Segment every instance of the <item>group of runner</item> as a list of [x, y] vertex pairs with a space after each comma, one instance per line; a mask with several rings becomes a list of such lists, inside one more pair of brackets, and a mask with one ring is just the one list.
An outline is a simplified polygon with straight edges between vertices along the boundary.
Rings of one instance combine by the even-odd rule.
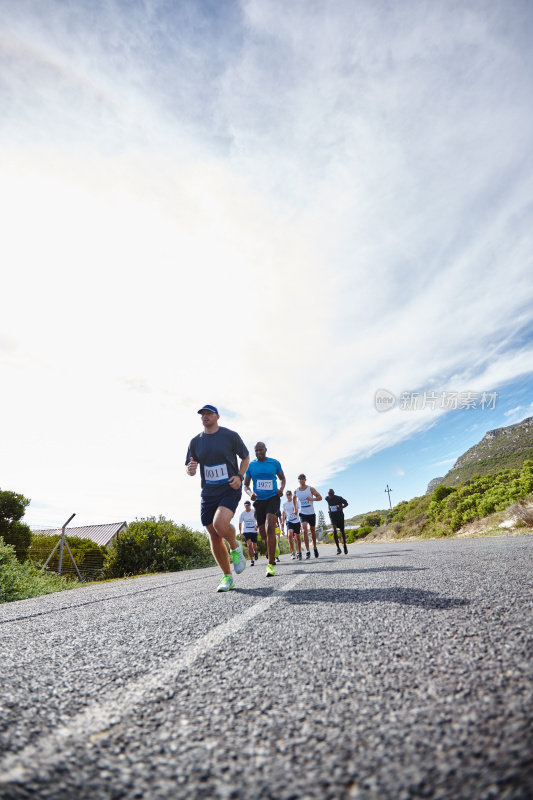
[[[234, 587], [231, 562], [237, 575], [245, 569], [246, 563], [241, 542], [237, 540], [235, 528], [231, 522], [242, 496], [242, 487], [251, 499], [245, 501], [245, 511], [241, 514], [239, 526], [247, 544], [251, 565], [258, 559], [257, 542], [258, 532], [266, 545], [267, 557], [266, 577], [274, 577], [277, 548], [276, 528], [279, 520], [281, 530], [286, 526], [291, 553], [297, 560], [302, 560], [302, 533], [307, 559], [311, 558], [309, 531], [311, 535], [315, 559], [319, 557], [316, 538], [316, 516], [313, 503], [322, 500], [320, 493], [306, 483], [306, 477], [303, 473], [298, 476], [299, 485], [295, 492], [286, 491], [282, 510], [279, 504], [285, 493], [286, 479], [279, 461], [266, 456], [267, 448], [263, 442], [257, 442], [255, 449], [256, 460], [251, 461], [248, 449], [238, 433], [218, 425], [219, 415], [216, 406], [208, 404], [199, 409], [204, 430], [192, 439], [189, 445], [185, 464], [187, 475], [195, 475], [199, 466], [201, 478], [201, 521], [209, 533], [212, 552], [224, 575], [216, 591], [228, 591]], [[326, 497], [338, 555], [341, 551], [337, 531], [341, 533], [345, 555], [347, 550], [344, 528], [344, 509], [349, 503], [330, 489]], [[229, 555], [224, 541], [230, 548]]]
[[[312, 487], [307, 486], [305, 477], [302, 473], [299, 477], [300, 485], [294, 494], [289, 490], [285, 491], [286, 501], [280, 506], [281, 490], [276, 493], [277, 502], [272, 504], [270, 514], [275, 513], [275, 531], [276, 537], [275, 560], [278, 561], [280, 536], [287, 532], [291, 556], [296, 559], [302, 560], [302, 552], [301, 533], [303, 532], [307, 560], [311, 556], [309, 544], [309, 533], [310, 529], [313, 543], [314, 554], [317, 559], [319, 555], [316, 545], [316, 516], [312, 502], [322, 500], [322, 496]], [[239, 530], [248, 546], [248, 550], [252, 566], [257, 558], [257, 540], [259, 525], [256, 514], [256, 510], [251, 510], [251, 501], [244, 501], [245, 510], [241, 514], [239, 520]], [[264, 464], [266, 459], [262, 454], [267, 452], [263, 442], [256, 444], [255, 450], [258, 460]], [[306, 514], [299, 513], [303, 501]], [[254, 509], [256, 508], [257, 499], [254, 504]], [[274, 505], [278, 505], [274, 513]]]

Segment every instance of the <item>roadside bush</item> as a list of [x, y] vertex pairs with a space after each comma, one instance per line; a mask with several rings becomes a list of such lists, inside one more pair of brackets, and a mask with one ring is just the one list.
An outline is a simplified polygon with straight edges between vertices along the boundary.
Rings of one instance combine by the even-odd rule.
[[82, 585], [77, 581], [72, 581], [47, 572], [43, 572], [29, 561], [21, 564], [16, 557], [14, 546], [5, 544], [3, 537], [0, 537], [0, 603], [19, 600], [68, 589]]
[[178, 525], [160, 515], [159, 519], [151, 517], [131, 522], [108, 549], [102, 575], [107, 578], [113, 578], [160, 572], [185, 570], [215, 565], [208, 537], [183, 525]]
[[533, 461], [526, 461], [521, 469], [508, 469], [496, 474], [483, 476], [475, 475], [455, 489], [440, 486], [435, 489], [429, 508], [429, 516], [432, 521], [439, 521], [449, 526], [453, 533], [464, 525], [477, 519], [503, 509], [527, 495], [529, 486], [533, 486]]
[[362, 520], [362, 526], [364, 527], [368, 526], [373, 527], [378, 527], [381, 523], [381, 518], [379, 514], [375, 513], [371, 513], [365, 515]]
[[346, 529], [345, 531], [347, 544], [353, 543], [359, 539], [366, 537], [374, 528], [370, 525], [365, 525], [358, 528]]
[[532, 492], [533, 492], [533, 460], [526, 460], [524, 463], [520, 473], [520, 479], [519, 477], [521, 495], [523, 497]]
[[30, 501], [21, 494], [6, 490], [0, 490], [0, 535], [6, 544], [11, 544], [15, 549], [16, 558], [21, 562], [26, 560], [31, 540], [31, 531], [28, 526], [20, 522]]
[[407, 516], [408, 510], [408, 501], [402, 501], [396, 505], [393, 509], [393, 513], [392, 518], [395, 522], [403, 522]]
[[431, 498], [437, 503], [441, 502], [447, 496], [456, 491], [456, 488], [449, 487], [442, 485], [438, 485], [435, 489]]

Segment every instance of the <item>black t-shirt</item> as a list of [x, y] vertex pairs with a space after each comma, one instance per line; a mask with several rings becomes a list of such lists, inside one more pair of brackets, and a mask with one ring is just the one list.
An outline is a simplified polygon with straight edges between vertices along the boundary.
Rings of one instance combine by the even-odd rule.
[[209, 434], [203, 432], [194, 437], [189, 444], [185, 465], [192, 458], [199, 463], [201, 476], [202, 494], [205, 497], [218, 494], [221, 486], [228, 484], [230, 478], [238, 473], [237, 455], [242, 459], [247, 457], [249, 452], [241, 438], [236, 432], [220, 426], [215, 433]]
[[328, 509], [331, 516], [338, 516], [343, 515], [343, 510], [348, 504], [346, 500], [340, 496], [334, 495], [335, 496], [326, 495], [326, 500], [328, 504]]

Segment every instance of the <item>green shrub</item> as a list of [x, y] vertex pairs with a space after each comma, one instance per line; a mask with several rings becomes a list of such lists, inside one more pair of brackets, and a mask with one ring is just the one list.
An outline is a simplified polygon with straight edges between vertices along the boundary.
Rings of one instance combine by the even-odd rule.
[[432, 521], [439, 521], [447, 525], [454, 532], [467, 523], [505, 508], [512, 503], [528, 494], [528, 487], [533, 485], [533, 461], [526, 461], [521, 469], [507, 469], [497, 474], [481, 476], [475, 475], [455, 489], [444, 490], [449, 487], [436, 487], [429, 508], [429, 515]]
[[362, 526], [378, 527], [381, 523], [381, 518], [379, 514], [375, 513], [371, 513], [365, 515], [362, 520]]
[[31, 540], [31, 532], [29, 527], [20, 522], [30, 501], [21, 494], [6, 490], [0, 490], [0, 535], [6, 543], [14, 546], [17, 559], [21, 562], [26, 560]]
[[447, 496], [456, 491], [456, 488], [449, 487], [442, 485], [438, 485], [435, 489], [431, 498], [437, 503], [441, 502]]
[[29, 561], [22, 564], [17, 560], [14, 546], [5, 544], [3, 538], [0, 536], [0, 602], [6, 602], [24, 599], [71, 588], [81, 585], [77, 582], [41, 570]]
[[216, 563], [211, 552], [209, 538], [205, 535], [160, 516], [159, 519], [152, 517], [131, 522], [112, 544], [107, 554], [103, 573], [104, 577], [112, 578], [159, 572], [184, 570], [212, 566]]
[[371, 525], [361, 526], [358, 528], [345, 529], [346, 541], [348, 544], [353, 543], [359, 539], [366, 537], [374, 529]]
[[400, 522], [404, 521], [407, 515], [408, 511], [408, 501], [402, 501], [393, 508], [392, 513], [392, 521]]

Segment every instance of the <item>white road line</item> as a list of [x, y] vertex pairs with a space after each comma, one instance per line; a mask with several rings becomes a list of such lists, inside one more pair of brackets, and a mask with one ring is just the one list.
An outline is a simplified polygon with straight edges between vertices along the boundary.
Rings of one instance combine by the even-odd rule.
[[135, 679], [129, 686], [100, 699], [97, 703], [74, 716], [69, 723], [51, 731], [17, 753], [6, 756], [0, 763], [0, 786], [24, 780], [46, 763], [52, 763], [57, 760], [57, 755], [68, 742], [90, 739], [116, 725], [149, 693], [169, 686], [180, 672], [187, 669], [199, 658], [240, 630], [253, 618], [263, 613], [308, 576], [305, 572], [266, 598], [226, 622], [221, 624], [183, 650], [180, 654], [166, 663], [164, 667], [152, 673]]

